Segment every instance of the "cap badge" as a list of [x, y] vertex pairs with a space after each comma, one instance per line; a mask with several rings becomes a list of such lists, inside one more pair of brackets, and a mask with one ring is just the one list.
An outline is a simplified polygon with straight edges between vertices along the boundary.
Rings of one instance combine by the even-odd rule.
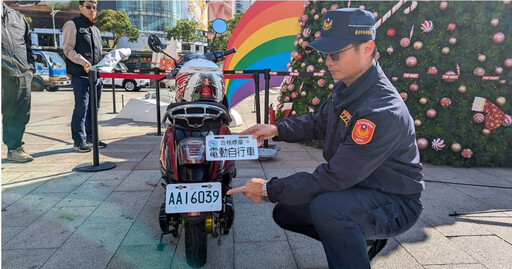
[[331, 28], [333, 24], [333, 20], [329, 19], [331, 18], [326, 18], [323, 23], [323, 30], [327, 30], [326, 31], [330, 29], [331, 29]]

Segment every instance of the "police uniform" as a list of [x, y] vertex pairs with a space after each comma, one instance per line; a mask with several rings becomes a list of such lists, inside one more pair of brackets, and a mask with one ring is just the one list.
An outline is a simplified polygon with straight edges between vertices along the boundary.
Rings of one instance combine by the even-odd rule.
[[[378, 64], [374, 63], [368, 70], [348, 87], [341, 80], [336, 83], [331, 95], [316, 112], [282, 120], [276, 123], [280, 141], [297, 142], [318, 139], [324, 141], [323, 155], [327, 163], [319, 165], [313, 173], [301, 172], [282, 178], [275, 178], [266, 183], [266, 190], [270, 201], [277, 203], [273, 213], [275, 222], [285, 229], [302, 233], [322, 241], [330, 268], [370, 268], [365, 239], [383, 239], [402, 233], [414, 225], [422, 209], [420, 195], [424, 187], [413, 121], [405, 104]], [[366, 34], [366, 30], [374, 23], [373, 14], [357, 9], [341, 9], [327, 12], [324, 22], [323, 40], [319, 39], [327, 47], [332, 43], [332, 35], [344, 35], [343, 31], [353, 31], [349, 25], [357, 25], [350, 40], [359, 38], [358, 33]], [[335, 51], [325, 51], [321, 44], [311, 43], [312, 47], [322, 52], [331, 53]], [[346, 22], [342, 30], [342, 19]], [[373, 40], [374, 35], [365, 40]]]

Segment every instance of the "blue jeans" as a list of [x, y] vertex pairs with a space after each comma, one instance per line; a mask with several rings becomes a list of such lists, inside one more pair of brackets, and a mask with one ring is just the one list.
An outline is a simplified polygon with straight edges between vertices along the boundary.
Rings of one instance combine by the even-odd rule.
[[274, 207], [273, 216], [276, 223], [283, 228], [295, 232], [301, 233], [321, 241], [328, 260], [329, 268], [371, 268], [367, 252], [366, 239], [383, 239], [399, 235], [412, 227], [418, 219], [423, 207], [420, 199], [383, 193], [372, 189], [352, 188], [343, 191], [327, 193], [317, 196], [310, 204], [291, 206], [279, 203]]
[[[79, 145], [87, 140], [91, 141], [92, 137], [91, 108], [89, 100], [90, 95], [89, 92], [89, 80], [85, 78], [73, 76], [71, 83], [73, 88], [75, 103], [75, 105], [72, 116], [71, 125], [72, 138], [75, 145]], [[98, 99], [97, 102], [97, 107], [100, 108], [100, 103], [102, 88], [103, 85], [101, 81], [100, 84], [96, 87]]]

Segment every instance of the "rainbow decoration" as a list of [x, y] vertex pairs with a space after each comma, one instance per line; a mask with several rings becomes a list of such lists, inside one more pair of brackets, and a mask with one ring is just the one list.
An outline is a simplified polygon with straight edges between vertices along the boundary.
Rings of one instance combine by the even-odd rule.
[[[245, 13], [241, 18], [234, 30], [227, 47], [228, 49], [233, 48], [237, 48], [237, 53], [227, 56], [222, 69], [227, 70], [251, 70], [268, 68], [272, 71], [276, 71], [287, 70], [287, 64], [290, 59], [291, 53], [294, 49], [294, 42], [298, 33], [300, 33], [300, 27], [297, 18], [303, 14], [304, 9], [302, 1], [256, 1]], [[251, 79], [231, 79], [226, 81], [226, 95], [231, 108], [247, 97], [254, 94], [254, 81]], [[270, 81], [270, 87], [279, 86], [283, 78], [274, 76]], [[260, 80], [263, 86], [264, 81], [262, 77]], [[261, 85], [260, 89], [265, 89]]]

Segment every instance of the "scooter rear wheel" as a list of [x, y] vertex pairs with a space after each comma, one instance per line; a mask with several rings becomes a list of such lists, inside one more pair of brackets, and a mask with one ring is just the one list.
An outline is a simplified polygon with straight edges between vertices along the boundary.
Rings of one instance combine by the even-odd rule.
[[202, 267], [206, 263], [207, 255], [207, 241], [206, 224], [204, 220], [196, 224], [188, 223], [185, 224], [185, 245], [186, 259], [188, 264], [192, 267], [197, 268]]

